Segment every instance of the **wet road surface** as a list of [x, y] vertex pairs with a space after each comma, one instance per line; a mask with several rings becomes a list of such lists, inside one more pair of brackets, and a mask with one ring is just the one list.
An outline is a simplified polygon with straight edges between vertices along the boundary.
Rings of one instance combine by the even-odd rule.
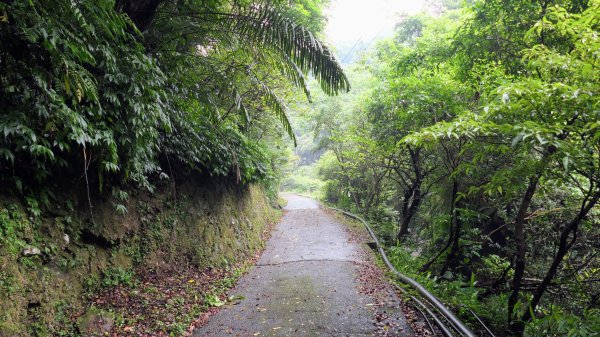
[[223, 308], [202, 327], [194, 331], [193, 336], [326, 336], [338, 337], [345, 336], [375, 336], [378, 331], [373, 319], [374, 313], [371, 309], [373, 299], [359, 292], [358, 265], [365, 262], [360, 258], [363, 254], [358, 244], [350, 242], [350, 237], [344, 226], [322, 209], [315, 200], [286, 193], [288, 204], [285, 208], [286, 213], [276, 228], [256, 266], [243, 277], [229, 295], [241, 295], [244, 299], [237, 304]]

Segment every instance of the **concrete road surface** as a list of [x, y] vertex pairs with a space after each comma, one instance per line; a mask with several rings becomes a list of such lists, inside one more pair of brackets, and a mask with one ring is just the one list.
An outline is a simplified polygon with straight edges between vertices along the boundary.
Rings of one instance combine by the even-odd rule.
[[286, 213], [274, 231], [257, 265], [244, 275], [230, 294], [244, 296], [238, 304], [224, 307], [203, 326], [194, 331], [193, 336], [308, 336], [357, 336], [395, 335], [412, 336], [398, 307], [398, 298], [390, 298], [390, 304], [383, 315], [392, 317], [399, 332], [384, 331], [376, 318], [377, 312], [373, 308], [374, 299], [359, 291], [360, 287], [359, 275], [364, 253], [358, 244], [350, 241], [351, 237], [343, 225], [325, 211], [312, 199], [290, 194], [284, 194], [289, 204], [285, 207]]

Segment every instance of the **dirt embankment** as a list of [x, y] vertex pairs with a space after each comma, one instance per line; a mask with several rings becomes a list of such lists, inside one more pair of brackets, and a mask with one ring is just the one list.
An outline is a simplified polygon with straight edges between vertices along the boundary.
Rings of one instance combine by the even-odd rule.
[[[175, 277], [179, 269], [189, 274], [190, 268], [198, 271], [230, 268], [249, 257], [262, 246], [261, 236], [267, 223], [278, 216], [269, 203], [262, 188], [258, 186], [241, 186], [224, 179], [219, 180], [191, 177], [180, 182], [177, 186], [165, 185], [153, 193], [136, 193], [130, 190], [130, 195], [122, 201], [115, 197], [93, 199], [93, 221], [85, 198], [56, 198], [52, 207], [41, 209], [34, 202], [21, 202], [5, 197], [0, 200], [0, 336], [80, 335], [87, 329], [102, 331], [117, 325], [125, 325], [124, 317], [99, 313], [96, 305], [90, 306], [90, 300], [108, 288], [126, 285], [144, 284], [148, 275], [139, 271], [168, 271]], [[170, 326], [165, 326], [164, 330], [167, 334]]]

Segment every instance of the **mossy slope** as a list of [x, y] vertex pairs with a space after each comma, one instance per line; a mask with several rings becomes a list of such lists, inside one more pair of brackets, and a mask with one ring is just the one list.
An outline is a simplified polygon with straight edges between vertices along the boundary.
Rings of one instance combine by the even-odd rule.
[[153, 194], [143, 193], [129, 197], [126, 203], [127, 213], [121, 214], [115, 211], [116, 201], [111, 199], [93, 202], [94, 223], [90, 221], [89, 210], [64, 202], [39, 216], [33, 216], [30, 210], [9, 198], [5, 198], [0, 205], [0, 336], [34, 336], [59, 335], [67, 322], [73, 321], [72, 313], [81, 312], [83, 295], [103, 283], [110, 284], [110, 278], [119, 272], [136, 268], [157, 268], [178, 266], [215, 267], [239, 261], [262, 245], [260, 236], [266, 224], [277, 216], [260, 186], [241, 186], [226, 180], [207, 180], [191, 177], [175, 187], [166, 185]]

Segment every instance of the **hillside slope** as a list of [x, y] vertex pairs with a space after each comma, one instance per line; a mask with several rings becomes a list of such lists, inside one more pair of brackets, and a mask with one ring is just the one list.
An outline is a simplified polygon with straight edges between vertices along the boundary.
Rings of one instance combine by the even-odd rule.
[[125, 283], [134, 283], [139, 271], [150, 270], [167, 270], [177, 274], [179, 268], [186, 270], [189, 266], [200, 269], [226, 267], [244, 260], [262, 246], [261, 235], [267, 222], [274, 219], [276, 212], [269, 204], [262, 187], [254, 185], [242, 186], [225, 179], [207, 180], [197, 177], [190, 177], [177, 187], [176, 201], [171, 185], [166, 185], [153, 194], [143, 193], [130, 197], [127, 203], [128, 213], [121, 215], [114, 211], [114, 200], [105, 200], [94, 204], [95, 226], [89, 221], [90, 215], [86, 208], [66, 202], [47, 214], [36, 216], [29, 210], [5, 197], [0, 208], [0, 336], [11, 336], [80, 334], [85, 328], [86, 299], [98, 291]]

